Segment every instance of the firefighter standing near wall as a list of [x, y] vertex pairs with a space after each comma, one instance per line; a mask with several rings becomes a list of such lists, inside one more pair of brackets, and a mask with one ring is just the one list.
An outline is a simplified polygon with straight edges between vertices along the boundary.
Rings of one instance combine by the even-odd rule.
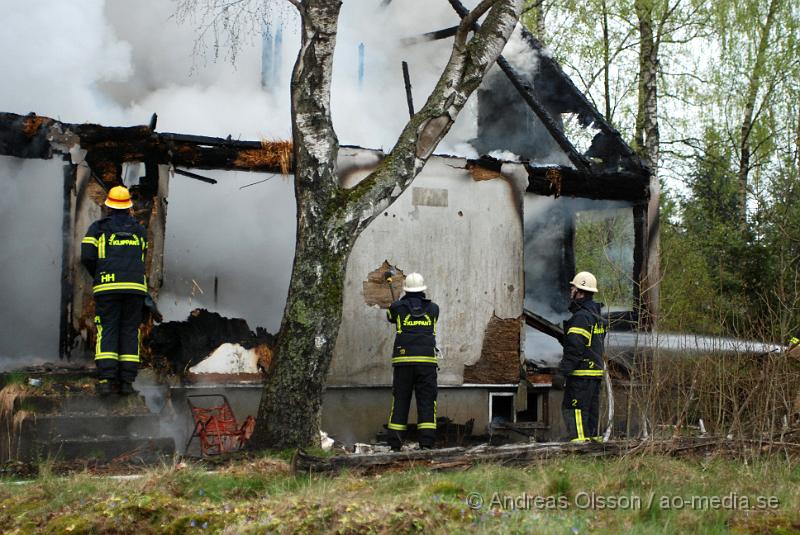
[[560, 372], [565, 378], [565, 385], [562, 412], [570, 440], [575, 442], [599, 438], [599, 404], [600, 390], [604, 367], [603, 359], [605, 334], [607, 329], [607, 322], [601, 315], [602, 304], [593, 300], [594, 294], [598, 291], [596, 279], [590, 272], [579, 272], [570, 283], [572, 317], [564, 323], [565, 336], [563, 357], [559, 366]]
[[145, 270], [146, 230], [130, 215], [130, 209], [133, 205], [129, 191], [124, 186], [116, 186], [109, 191], [105, 203], [108, 208], [106, 217], [92, 223], [82, 241], [81, 260], [93, 278], [93, 291], [95, 302], [95, 322], [97, 330], [95, 352], [95, 362], [99, 377], [97, 392], [101, 397], [111, 394], [117, 385], [122, 396], [134, 393], [132, 384], [136, 378], [140, 359], [139, 352], [139, 332], [147, 287]]
[[416, 395], [418, 421], [417, 425], [419, 445], [421, 449], [429, 449], [433, 447], [435, 438], [437, 387], [436, 324], [438, 320], [439, 310], [438, 305], [425, 297], [426, 286], [423, 277], [418, 273], [410, 273], [405, 279], [403, 286], [404, 296], [390, 305], [387, 311], [387, 320], [396, 326], [396, 335], [392, 357], [393, 373], [393, 398], [388, 423], [390, 447], [395, 451], [401, 450], [403, 434], [407, 429], [407, 424], [412, 392]]

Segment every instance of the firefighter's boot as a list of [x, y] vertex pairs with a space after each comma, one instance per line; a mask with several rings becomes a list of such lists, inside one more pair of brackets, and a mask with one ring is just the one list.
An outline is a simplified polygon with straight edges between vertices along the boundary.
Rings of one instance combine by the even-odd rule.
[[112, 385], [110, 381], [106, 379], [100, 379], [96, 385], [96, 393], [98, 397], [103, 398], [108, 397], [112, 392]]
[[132, 383], [124, 381], [120, 382], [120, 386], [119, 395], [126, 396], [131, 395], [136, 393], [136, 391], [133, 387]]
[[396, 431], [389, 430], [388, 435], [388, 439], [387, 441], [392, 451], [401, 451], [403, 443], [403, 439], [402, 434]]

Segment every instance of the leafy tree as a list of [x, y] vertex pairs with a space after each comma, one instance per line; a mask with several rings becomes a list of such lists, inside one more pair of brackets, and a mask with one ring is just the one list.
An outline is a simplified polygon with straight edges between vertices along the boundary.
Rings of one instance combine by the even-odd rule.
[[721, 110], [727, 133], [737, 152], [737, 165], [739, 220], [741, 227], [745, 228], [749, 210], [748, 198], [756, 194], [751, 175], [769, 162], [773, 153], [772, 138], [776, 131], [770, 123], [770, 111], [787, 88], [797, 83], [798, 53], [797, 33], [800, 28], [800, 14], [795, 6], [787, 0], [744, 0], [715, 2], [715, 25], [719, 38], [717, 43], [721, 60], [712, 66], [717, 100], [715, 111]]

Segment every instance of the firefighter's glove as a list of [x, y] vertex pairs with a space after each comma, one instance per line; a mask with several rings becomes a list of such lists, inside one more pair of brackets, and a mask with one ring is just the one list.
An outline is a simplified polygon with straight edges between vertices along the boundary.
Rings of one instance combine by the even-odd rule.
[[144, 306], [146, 313], [150, 314], [154, 322], [159, 323], [163, 322], [163, 317], [158, 309], [157, 305], [152, 297], [149, 294], [144, 297]]
[[559, 373], [552, 376], [551, 383], [553, 388], [561, 390], [565, 388], [566, 384], [566, 378]]

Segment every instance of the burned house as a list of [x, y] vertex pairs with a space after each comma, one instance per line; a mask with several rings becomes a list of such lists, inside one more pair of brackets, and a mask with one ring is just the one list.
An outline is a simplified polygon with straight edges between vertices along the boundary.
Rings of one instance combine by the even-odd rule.
[[[583, 252], [580, 240], [585, 224], [613, 220], [625, 235], [616, 252], [623, 273], [613, 315], [625, 327], [645, 325], [656, 304], [648, 281], [656, 232], [650, 174], [616, 130], [609, 125], [534, 37], [522, 30], [519, 38], [536, 60], [532, 71], [502, 57], [477, 93], [478, 133], [472, 144], [483, 157], [434, 155], [410, 188], [360, 235], [347, 264], [343, 318], [324, 398], [322, 427], [342, 441], [370, 440], [386, 422], [391, 386], [391, 347], [393, 336], [382, 309], [392, 300], [392, 291], [381, 276], [387, 268], [424, 273], [431, 298], [441, 305], [438, 341], [444, 355], [440, 365], [438, 415], [459, 423], [470, 421], [478, 435], [505, 421], [540, 437], [558, 437], [560, 393], [551, 390], [549, 376], [559, 357], [558, 324], [566, 310], [569, 281]], [[149, 125], [122, 127], [64, 123], [48, 117], [2, 113], [0, 117], [0, 155], [13, 162], [23, 159], [47, 160], [53, 179], [46, 187], [61, 191], [60, 211], [52, 223], [59, 226], [59, 280], [54, 286], [60, 328], [49, 335], [63, 358], [77, 360], [90, 355], [94, 336], [91, 283], [79, 264], [80, 239], [91, 221], [98, 217], [104, 193], [121, 179], [135, 191], [135, 216], [147, 226], [150, 246], [146, 262], [151, 293], [161, 295], [168, 279], [169, 246], [166, 242], [169, 203], [180, 203], [171, 185], [177, 178], [196, 181], [213, 192], [219, 171], [244, 171], [286, 176], [292, 173], [290, 144], [160, 132], [155, 115]], [[198, 384], [174, 384], [170, 391], [178, 399], [195, 389], [226, 389], [239, 415], [256, 412], [261, 382], [232, 376]], [[353, 187], [382, 160], [383, 151], [346, 145], [338, 155], [341, 186]], [[208, 281], [192, 281], [210, 309], [224, 301], [227, 282], [210, 273]], [[283, 242], [268, 253], [286, 267], [283, 276], [287, 282], [294, 244]], [[293, 198], [291, 181], [275, 180], [269, 190], [285, 202]], [[203, 236], [202, 224], [214, 224], [210, 214], [197, 214], [197, 236]], [[244, 216], [231, 207], [225, 217], [233, 221]], [[293, 236], [291, 223], [282, 221], [281, 233]], [[285, 294], [270, 296], [279, 305]], [[11, 306], [26, 303], [23, 294]]]

